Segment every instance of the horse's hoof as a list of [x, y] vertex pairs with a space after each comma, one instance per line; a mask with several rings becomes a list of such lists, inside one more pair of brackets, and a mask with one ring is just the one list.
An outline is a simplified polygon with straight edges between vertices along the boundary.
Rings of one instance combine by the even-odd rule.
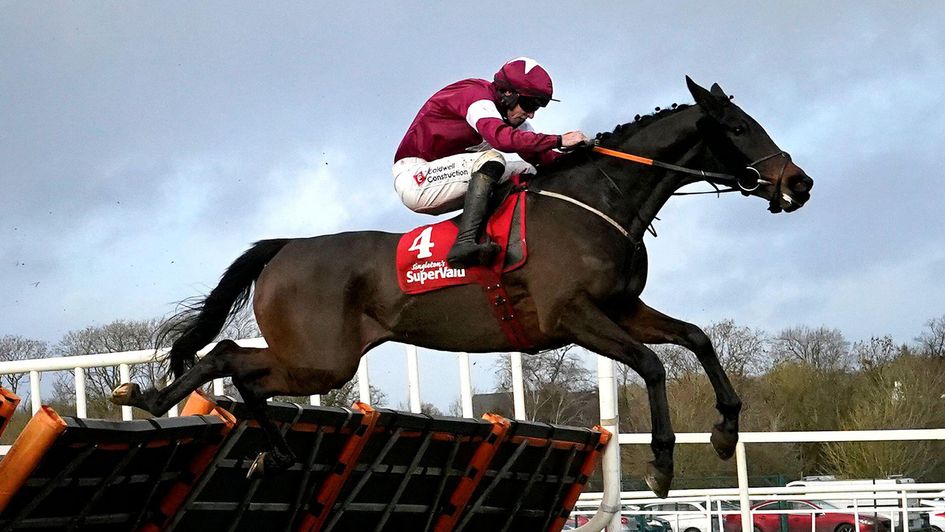
[[262, 479], [265, 475], [265, 459], [267, 452], [260, 452], [250, 466], [246, 476], [248, 480]]
[[722, 422], [714, 425], [711, 435], [710, 441], [718, 456], [723, 460], [728, 460], [734, 455], [737, 442], [738, 442], [738, 434], [737, 430], [733, 431], [729, 430], [724, 430]]
[[275, 474], [285, 470], [295, 463], [295, 457], [290, 455], [286, 456], [276, 450], [271, 452], [260, 452], [251, 464], [246, 477], [251, 480], [265, 477], [268, 474]]
[[666, 498], [670, 489], [673, 477], [672, 468], [667, 471], [661, 469], [651, 460], [647, 465], [644, 478], [649, 488], [660, 498]]
[[128, 406], [133, 404], [136, 398], [140, 397], [141, 393], [138, 384], [134, 383], [124, 383], [114, 389], [111, 396], [111, 402], [117, 405]]

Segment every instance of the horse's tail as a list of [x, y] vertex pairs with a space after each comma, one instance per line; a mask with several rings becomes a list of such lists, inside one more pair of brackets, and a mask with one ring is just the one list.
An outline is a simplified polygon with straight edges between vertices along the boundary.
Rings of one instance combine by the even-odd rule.
[[204, 299], [193, 302], [182, 302], [183, 310], [168, 319], [158, 332], [156, 339], [156, 346], [161, 347], [173, 341], [169, 356], [169, 369], [176, 379], [181, 377], [185, 370], [194, 365], [197, 351], [208, 344], [222, 331], [230, 317], [240, 311], [248, 302], [253, 284], [267, 263], [288, 243], [290, 239], [259, 240], [248, 250], [228, 267], [217, 286]]

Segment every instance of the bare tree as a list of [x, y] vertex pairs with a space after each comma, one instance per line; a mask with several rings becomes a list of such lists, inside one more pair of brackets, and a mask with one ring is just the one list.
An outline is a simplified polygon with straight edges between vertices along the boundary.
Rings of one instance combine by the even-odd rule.
[[[339, 388], [322, 395], [321, 405], [325, 406], [332, 406], [349, 407], [355, 402], [360, 400], [359, 383], [358, 377], [356, 376]], [[369, 386], [372, 406], [384, 406], [387, 401], [387, 395], [381, 390], [372, 385]]]
[[[729, 319], [711, 324], [704, 329], [712, 343], [723, 367], [730, 376], [740, 377], [762, 374], [768, 365], [767, 348], [768, 341], [767, 333], [761, 330], [737, 326], [733, 320]], [[668, 380], [678, 380], [705, 373], [701, 365], [693, 353], [686, 349], [672, 344], [664, 344], [651, 346], [664, 363]]]
[[[0, 361], [20, 361], [47, 357], [48, 349], [46, 342], [31, 339], [20, 336], [7, 335], [0, 338]], [[24, 373], [12, 373], [0, 375], [0, 385], [12, 392], [16, 394], [19, 385], [26, 374]]]
[[[52, 351], [59, 356], [72, 356], [156, 349], [153, 340], [160, 323], [159, 319], [139, 321], [118, 320], [102, 326], [92, 326], [66, 333]], [[86, 389], [90, 412], [94, 415], [104, 415], [115, 410], [108, 399], [112, 390], [121, 383], [118, 367], [100, 367], [86, 369]], [[155, 362], [131, 366], [131, 379], [147, 386], [162, 384], [164, 371], [161, 364]], [[74, 400], [74, 384], [71, 377], [60, 375], [54, 386], [58, 401], [72, 404]]]
[[224, 328], [217, 337], [219, 339], [233, 339], [231, 340], [254, 338], [261, 336], [261, 335], [250, 304], [235, 315], [231, 317]]
[[[663, 363], [668, 380], [681, 380], [693, 377], [699, 374], [702, 368], [696, 356], [689, 350], [679, 346], [671, 344], [650, 345]], [[626, 374], [623, 379], [628, 384], [633, 381], [638, 384], [643, 382], [634, 376], [637, 375], [629, 367], [621, 364], [622, 372]]]
[[824, 326], [814, 329], [804, 326], [784, 329], [772, 342], [772, 353], [775, 363], [794, 362], [803, 363], [818, 369], [827, 370], [846, 369], [852, 366], [852, 360], [849, 343], [838, 329], [829, 329]]
[[945, 358], [945, 314], [941, 317], [929, 320], [926, 324], [927, 330], [923, 331], [915, 340], [919, 343], [920, 352], [925, 356], [932, 357]]
[[[433, 403], [425, 402], [421, 402], [420, 413], [432, 416], [444, 416], [443, 412], [435, 405]], [[396, 410], [405, 411], [410, 411], [409, 403], [402, 402], [397, 405]]]
[[765, 371], [767, 364], [767, 333], [761, 330], [737, 326], [731, 318], [710, 325], [705, 330], [713, 345], [723, 367], [729, 375], [736, 377], [742, 377], [761, 374]]
[[868, 370], [887, 364], [899, 356], [902, 348], [896, 346], [891, 336], [887, 335], [882, 337], [873, 336], [867, 341], [859, 341], [854, 343], [851, 350], [853, 358], [857, 361], [859, 367]]
[[[592, 392], [594, 385], [592, 373], [585, 367], [576, 347], [572, 345], [565, 347], [547, 351], [533, 355], [522, 355], [522, 365], [525, 394], [526, 411], [529, 419], [555, 423], [575, 424], [583, 422], [586, 410], [597, 400]], [[499, 375], [498, 391], [508, 391], [512, 389], [511, 360], [507, 357], [503, 357], [495, 364]]]

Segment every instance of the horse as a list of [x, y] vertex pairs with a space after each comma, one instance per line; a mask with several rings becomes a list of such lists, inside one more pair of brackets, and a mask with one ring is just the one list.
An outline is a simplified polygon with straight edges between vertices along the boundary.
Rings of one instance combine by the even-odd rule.
[[[480, 288], [474, 284], [407, 296], [399, 287], [393, 264], [400, 234], [377, 231], [349, 232], [305, 238], [261, 240], [228, 266], [218, 285], [204, 298], [169, 321], [164, 331], [173, 342], [168, 358], [175, 380], [161, 390], [126, 382], [114, 389], [111, 401], [161, 415], [207, 381], [229, 376], [269, 440], [268, 450], [258, 453], [248, 475], [259, 476], [289, 467], [296, 459], [274, 423], [265, 414], [265, 399], [278, 395], [298, 396], [327, 393], [349, 381], [357, 371], [360, 357], [382, 342], [394, 341], [442, 351], [487, 352], [520, 351], [532, 353], [574, 344], [632, 367], [646, 383], [651, 415], [653, 460], [647, 464], [644, 478], [655, 494], [665, 498], [672, 482], [674, 437], [667, 404], [664, 366], [647, 344], [676, 344], [693, 352], [707, 373], [715, 392], [721, 420], [713, 425], [711, 443], [722, 460], [732, 457], [737, 441], [741, 401], [720, 364], [709, 338], [699, 327], [654, 310], [639, 299], [647, 278], [647, 252], [642, 238], [660, 209], [681, 187], [703, 181], [767, 201], [772, 213], [796, 211], [808, 201], [813, 181], [716, 83], [708, 90], [685, 77], [695, 104], [675, 105], [598, 135], [592, 148], [577, 150], [543, 169], [526, 184], [528, 262], [502, 279], [519, 323], [531, 344], [522, 349], [503, 332]], [[220, 341], [207, 355], [197, 360], [196, 352], [213, 341], [230, 316], [244, 308], [249, 298], [267, 348], [242, 347], [228, 338]]]

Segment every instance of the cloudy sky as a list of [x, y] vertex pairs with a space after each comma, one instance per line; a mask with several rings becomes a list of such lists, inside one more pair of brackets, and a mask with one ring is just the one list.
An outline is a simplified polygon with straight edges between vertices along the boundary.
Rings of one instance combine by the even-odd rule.
[[899, 342], [912, 341], [928, 319], [945, 315], [945, 258], [943, 148], [945, 137], [945, 5], [939, 2], [790, 2], [623, 2], [379, 3], [348, 8], [341, 3], [141, 2], [0, 2], [0, 332], [56, 342], [66, 331], [123, 319], [144, 319], [167, 314], [177, 300], [209, 290], [227, 265], [255, 240], [363, 229], [404, 231], [431, 220], [404, 209], [393, 190], [389, 163], [404, 131], [424, 99], [452, 80], [490, 76], [507, 58], [534, 56], [552, 73], [559, 102], [538, 113], [535, 128], [552, 134], [578, 128], [593, 134], [661, 106], [692, 101], [683, 83], [685, 74], [706, 86], [718, 81], [816, 181], [810, 204], [794, 214], [770, 215], [763, 201], [732, 195], [676, 198], [661, 212], [657, 238], [649, 237], [651, 272], [644, 300], [669, 314], [704, 325], [725, 318], [774, 332], [793, 325], [837, 327], [852, 341], [889, 333]]

